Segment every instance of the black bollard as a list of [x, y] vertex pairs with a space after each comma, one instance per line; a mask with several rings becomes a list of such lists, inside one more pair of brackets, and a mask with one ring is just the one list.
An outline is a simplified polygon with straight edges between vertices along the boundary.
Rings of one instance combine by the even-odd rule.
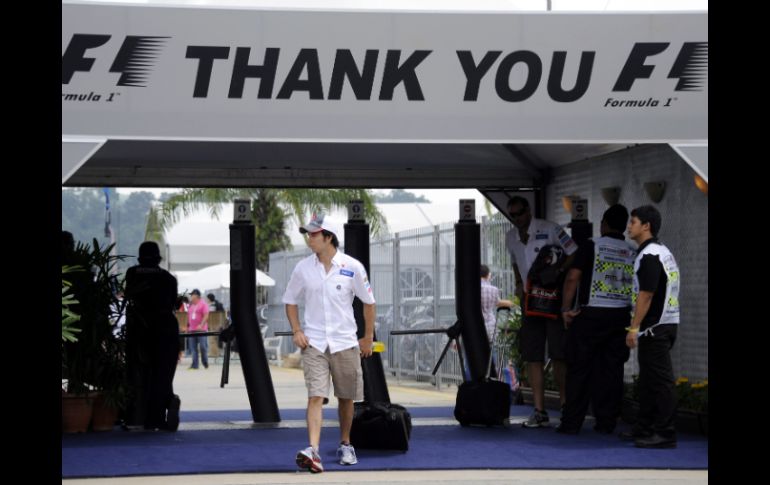
[[575, 243], [579, 246], [592, 237], [593, 233], [593, 227], [588, 218], [588, 200], [576, 196], [572, 196], [570, 209], [571, 213], [571, 221], [568, 227], [571, 229], [571, 236]]
[[[475, 219], [475, 209], [463, 209], [463, 203], [476, 207], [468, 201], [461, 201], [461, 218], [455, 226], [455, 279], [456, 313], [461, 328], [462, 342], [465, 351], [467, 364], [470, 372], [471, 380], [479, 382], [485, 380], [491, 350], [487, 336], [481, 309], [481, 283], [479, 274], [481, 262], [480, 239], [480, 226]], [[493, 364], [490, 372], [491, 377], [496, 377], [496, 372]]]
[[[345, 253], [361, 262], [370, 276], [369, 226], [362, 218], [358, 217], [360, 210], [356, 212], [355, 208], [360, 208], [357, 201], [352, 201], [353, 208], [349, 211], [349, 221], [344, 225], [345, 237]], [[364, 386], [364, 401], [369, 402], [379, 402], [390, 403], [389, 395], [380, 353], [375, 352], [369, 357], [362, 360], [362, 367]], [[356, 297], [353, 304], [354, 314], [358, 328], [357, 335], [359, 339], [363, 337], [365, 330], [365, 324], [363, 314], [363, 303]], [[376, 332], [373, 339], [376, 340]]]
[[281, 421], [267, 359], [256, 313], [256, 275], [255, 252], [255, 229], [250, 219], [250, 200], [235, 200], [235, 221], [230, 226], [230, 251], [231, 311], [232, 319], [238, 342], [240, 359], [254, 423], [272, 423]]

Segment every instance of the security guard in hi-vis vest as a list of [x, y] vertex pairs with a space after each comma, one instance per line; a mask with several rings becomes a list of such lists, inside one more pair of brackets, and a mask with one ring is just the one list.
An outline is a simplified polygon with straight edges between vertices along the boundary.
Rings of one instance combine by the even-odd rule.
[[655, 207], [647, 205], [632, 210], [628, 230], [629, 236], [639, 244], [638, 253], [634, 263], [634, 311], [625, 341], [630, 349], [638, 346], [639, 373], [638, 386], [640, 405], [637, 421], [630, 432], [621, 433], [621, 439], [634, 440], [637, 447], [648, 448], [676, 448], [676, 434], [674, 426], [676, 399], [675, 384], [670, 353], [676, 339], [679, 322], [679, 303], [680, 271], [673, 255], [668, 248], [656, 239], [661, 226], [661, 215]]
[[628, 211], [623, 205], [615, 204], [604, 212], [600, 227], [601, 237], [587, 241], [579, 246], [575, 258], [568, 271], [563, 290], [562, 315], [567, 332], [565, 355], [567, 364], [566, 385], [566, 404], [557, 431], [566, 434], [576, 434], [580, 431], [590, 402], [596, 421], [593, 430], [607, 435], [613, 432], [620, 414], [623, 391], [624, 364], [628, 359], [630, 352], [625, 342], [626, 330], [630, 322], [633, 264], [636, 251], [622, 236], [628, 219]]

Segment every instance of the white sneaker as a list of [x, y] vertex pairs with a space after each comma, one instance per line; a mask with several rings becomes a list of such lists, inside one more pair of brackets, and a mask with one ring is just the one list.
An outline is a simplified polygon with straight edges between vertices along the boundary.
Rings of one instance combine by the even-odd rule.
[[308, 470], [312, 473], [318, 473], [323, 472], [323, 466], [320, 458], [317, 452], [310, 446], [302, 450], [299, 451], [296, 456], [295, 461], [299, 468]]
[[353, 465], [357, 463], [357, 459], [354, 447], [352, 445], [348, 444], [341, 443], [337, 451], [337, 455], [340, 465]]

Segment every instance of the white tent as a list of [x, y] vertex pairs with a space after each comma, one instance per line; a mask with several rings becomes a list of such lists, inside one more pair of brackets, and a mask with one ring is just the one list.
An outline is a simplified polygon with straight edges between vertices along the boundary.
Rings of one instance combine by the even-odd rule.
[[[215, 265], [206, 267], [178, 278], [178, 286], [180, 290], [188, 289], [189, 290], [196, 288], [202, 290], [209, 290], [223, 288], [230, 288], [230, 263], [222, 263]], [[260, 270], [256, 270], [256, 282], [257, 286], [275, 286], [275, 281], [270, 276]]]

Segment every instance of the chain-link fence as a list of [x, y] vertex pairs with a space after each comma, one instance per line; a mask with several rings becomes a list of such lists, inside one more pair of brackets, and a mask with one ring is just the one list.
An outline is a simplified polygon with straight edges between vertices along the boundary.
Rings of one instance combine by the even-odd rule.
[[[391, 335], [392, 330], [411, 330], [448, 327], [456, 321], [454, 275], [455, 266], [454, 223], [445, 224], [400, 232], [372, 242], [370, 246], [370, 279], [376, 302], [377, 316], [375, 329], [377, 340], [385, 343], [386, 349], [382, 354], [384, 370], [397, 380], [423, 381], [432, 382], [439, 388], [448, 383], [459, 384], [463, 379], [456, 349], [450, 348], [435, 377], [430, 375], [448, 339], [444, 333], [416, 335]], [[500, 289], [504, 298], [512, 298], [514, 293], [514, 279], [509, 256], [505, 248], [505, 234], [512, 226], [500, 213], [490, 218], [482, 217], [481, 228], [482, 263], [490, 267], [492, 274], [492, 283]], [[268, 335], [275, 331], [288, 330], [288, 325], [281, 299], [292, 270], [299, 260], [310, 254], [309, 248], [297, 251], [276, 253], [270, 255], [270, 273], [277, 283], [268, 291]], [[293, 352], [291, 339], [284, 339], [282, 352]]]

